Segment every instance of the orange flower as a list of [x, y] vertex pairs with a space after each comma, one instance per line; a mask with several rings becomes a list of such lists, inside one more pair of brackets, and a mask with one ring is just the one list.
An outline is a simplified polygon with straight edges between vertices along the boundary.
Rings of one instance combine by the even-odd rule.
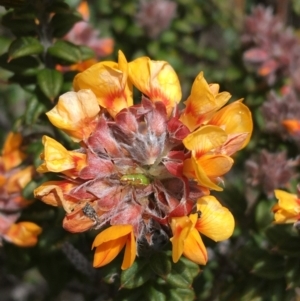
[[[192, 156], [184, 161], [183, 172], [186, 177], [196, 179], [199, 185], [211, 189], [220, 191], [223, 189], [214, 183], [219, 181], [221, 176], [228, 172], [233, 164], [233, 160], [229, 156], [216, 153], [213, 151], [224, 144], [228, 137], [224, 130], [216, 126], [207, 125], [202, 127], [188, 135], [183, 141], [186, 148], [192, 151]], [[205, 193], [210, 193], [207, 189]]]
[[275, 190], [275, 195], [278, 200], [278, 204], [274, 205], [272, 209], [274, 213], [275, 223], [292, 223], [297, 222], [300, 218], [300, 200], [297, 196], [297, 195], [286, 192], [282, 190]]
[[177, 75], [174, 70], [167, 62], [163, 61], [153, 61], [146, 57], [141, 57], [129, 63], [129, 78], [133, 85], [137, 87], [142, 93], [149, 97], [152, 102], [161, 101], [163, 102], [166, 108], [169, 115], [180, 100], [182, 95], [179, 81]]
[[65, 131], [73, 140], [77, 142], [87, 139], [94, 130], [97, 124], [98, 118], [98, 114], [100, 110], [96, 97], [91, 90], [80, 90], [77, 92], [68, 92], [62, 95], [59, 99], [57, 105], [53, 109], [46, 113], [51, 123], [55, 126]]
[[174, 236], [170, 239], [172, 243], [172, 253], [173, 261], [177, 262], [182, 254], [183, 255], [192, 261], [198, 264], [205, 265], [207, 261], [207, 252], [202, 240], [198, 232], [216, 241], [220, 241], [228, 239], [232, 235], [234, 228], [234, 219], [229, 210], [221, 205], [215, 197], [211, 196], [205, 196], [197, 200], [197, 213], [188, 215], [190, 216], [171, 218], [171, 228]]
[[133, 229], [132, 225], [115, 225], [106, 229], [96, 236], [92, 246], [92, 249], [96, 247], [93, 266], [96, 267], [100, 267], [105, 265], [109, 263], [118, 255], [126, 244], [124, 258], [121, 268], [124, 270], [129, 268], [133, 263], [135, 259], [136, 255], [136, 243], [135, 238], [133, 233]]
[[17, 245], [21, 247], [29, 247], [34, 246], [37, 242], [37, 237], [42, 231], [41, 227], [40, 227], [34, 223], [30, 222], [18, 222], [20, 223], [12, 224], [11, 226], [5, 234], [4, 237], [6, 240]]
[[82, 89], [90, 89], [93, 91], [97, 98], [99, 105], [107, 109], [113, 118], [119, 111], [132, 105], [133, 104], [132, 95], [132, 85], [127, 81], [128, 75], [128, 63], [123, 53], [119, 50], [118, 63], [107, 61], [101, 62], [92, 66], [83, 72], [76, 75], [73, 82], [74, 90], [78, 91]]

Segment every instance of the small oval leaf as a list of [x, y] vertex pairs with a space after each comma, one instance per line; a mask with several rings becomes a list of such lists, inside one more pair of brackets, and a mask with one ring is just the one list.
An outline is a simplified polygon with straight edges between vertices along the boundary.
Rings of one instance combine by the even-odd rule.
[[31, 37], [20, 37], [13, 41], [10, 46], [8, 51], [9, 57], [9, 61], [13, 59], [31, 55], [36, 55], [42, 53], [44, 48], [43, 47], [41, 43], [35, 38]]
[[59, 40], [52, 46], [48, 48], [48, 53], [52, 56], [70, 63], [76, 63], [81, 61], [81, 53], [79, 47], [69, 42]]
[[54, 100], [54, 99], [59, 93], [62, 87], [63, 81], [63, 75], [58, 71], [51, 69], [45, 69], [38, 72], [37, 79], [38, 84], [43, 93], [52, 101]]

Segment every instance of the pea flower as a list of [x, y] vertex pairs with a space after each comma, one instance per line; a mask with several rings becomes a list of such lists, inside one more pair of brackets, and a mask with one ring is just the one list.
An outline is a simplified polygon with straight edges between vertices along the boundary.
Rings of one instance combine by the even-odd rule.
[[31, 201], [24, 199], [21, 193], [23, 188], [31, 181], [34, 171], [34, 166], [20, 167], [20, 164], [26, 159], [26, 154], [21, 150], [22, 136], [19, 134], [10, 132], [8, 135], [4, 144], [0, 158], [0, 241], [2, 239], [22, 247], [34, 246], [37, 241], [37, 237], [41, 232], [41, 228], [37, 225], [31, 222], [24, 221], [22, 222], [17, 222], [17, 221], [21, 214], [21, 210], [30, 204], [31, 204]]
[[275, 195], [278, 200], [278, 204], [275, 204], [272, 209], [274, 213], [275, 223], [296, 223], [300, 218], [300, 201], [297, 195], [289, 193], [285, 191], [281, 190], [275, 190]]
[[[58, 103], [47, 115], [52, 123], [81, 145], [77, 150], [68, 150], [50, 137], [44, 137], [43, 141], [45, 149], [41, 157], [44, 161], [38, 169], [41, 172], [53, 172], [63, 176], [63, 180], [45, 182], [34, 191], [35, 197], [50, 205], [63, 207], [66, 212], [62, 227], [71, 232], [83, 232], [91, 229], [102, 230], [95, 239], [92, 247], [95, 248], [94, 267], [100, 267], [110, 262], [125, 248], [122, 270], [129, 268], [137, 256], [162, 249], [171, 239], [173, 246], [173, 258], [176, 262], [182, 254], [191, 260], [204, 265], [207, 260], [206, 250], [199, 235], [199, 231], [217, 241], [228, 238], [232, 234], [234, 222], [231, 214], [213, 197], [209, 196], [211, 190], [222, 190], [223, 177], [230, 169], [233, 163], [232, 154], [246, 146], [252, 133], [252, 121], [249, 109], [240, 100], [224, 106], [230, 97], [228, 92], [219, 92], [219, 86], [215, 84], [208, 85], [201, 71], [196, 79], [184, 110], [180, 110], [178, 105], [181, 99], [181, 88], [177, 75], [172, 67], [165, 61], [154, 61], [147, 57], [141, 57], [128, 63], [123, 53], [119, 51], [118, 62], [103, 61], [76, 75], [73, 83], [75, 92], [68, 92], [61, 96]], [[133, 86], [143, 94], [140, 103], [133, 104]]]

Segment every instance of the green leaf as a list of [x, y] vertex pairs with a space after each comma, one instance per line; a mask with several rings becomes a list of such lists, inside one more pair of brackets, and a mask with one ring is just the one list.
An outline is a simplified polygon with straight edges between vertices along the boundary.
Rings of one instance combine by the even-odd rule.
[[268, 279], [274, 279], [281, 278], [283, 277], [285, 272], [284, 267], [284, 258], [279, 256], [267, 254], [266, 255], [265, 257], [258, 260], [253, 267], [252, 272], [254, 274], [260, 277]]
[[35, 124], [37, 120], [40, 115], [41, 114], [46, 111], [46, 109], [45, 105], [39, 102], [38, 101], [35, 97], [33, 97], [27, 101], [25, 115], [24, 113], [25, 123], [27, 125], [31, 125]]
[[36, 25], [34, 19], [34, 14], [32, 13], [26, 13], [18, 12], [18, 14], [15, 13], [15, 11], [11, 11], [9, 12], [3, 16], [1, 21], [2, 25], [10, 29], [13, 34], [18, 37], [35, 35], [36, 33]]
[[126, 270], [121, 273], [121, 287], [124, 288], [128, 288], [130, 289], [138, 287], [142, 285], [150, 279], [152, 272], [147, 261], [144, 259], [140, 259], [142, 260], [136, 260], [130, 268]]
[[90, 48], [89, 47], [80, 45], [79, 47], [78, 45], [79, 51], [80, 49], [81, 57], [82, 61], [89, 60], [87, 59], [95, 58], [95, 52]]
[[24, 188], [22, 192], [22, 195], [25, 199], [29, 201], [34, 199], [33, 192], [33, 191], [37, 186], [38, 188], [38, 184], [34, 181], [30, 181]]
[[185, 258], [181, 257], [181, 258], [177, 263], [173, 263], [172, 268], [172, 269], [168, 275], [167, 274], [166, 280], [170, 285], [179, 288], [184, 288], [190, 287], [194, 279], [199, 273], [200, 269], [198, 265]]
[[52, 27], [53, 31], [53, 37], [57, 37], [60, 38], [67, 34], [71, 29], [74, 25], [76, 23], [82, 20], [81, 16], [80, 15], [76, 15], [69, 12], [65, 13], [66, 12], [62, 13], [56, 13], [52, 19], [50, 25]]
[[160, 253], [156, 253], [151, 257], [150, 262], [150, 266], [154, 273], [164, 278], [169, 274], [172, 268], [171, 258], [167, 255], [165, 253], [159, 252]]
[[45, 95], [46, 96], [52, 101], [54, 100], [54, 99], [59, 93], [62, 87], [63, 81], [63, 76], [59, 71], [51, 69], [46, 69], [39, 71], [38, 75], [37, 76], [37, 81], [40, 88]]
[[258, 204], [255, 209], [255, 218], [256, 224], [258, 227], [258, 228], [262, 230], [271, 224], [274, 218], [274, 216], [270, 209], [274, 203], [270, 200], [261, 200]]
[[38, 69], [39, 63], [37, 59], [33, 57], [23, 57], [15, 59], [9, 62], [8, 61], [8, 54], [6, 53], [0, 56], [0, 67], [1, 67], [12, 72], [17, 73], [20, 75], [29, 76], [34, 75], [34, 74]]
[[147, 285], [145, 290], [145, 294], [146, 300], [151, 301], [165, 301], [167, 300], [166, 296], [162, 290], [160, 286], [154, 285]]
[[174, 288], [176, 289], [172, 289], [168, 292], [170, 293], [170, 298], [169, 296], [168, 300], [177, 301], [192, 301], [195, 299], [195, 295], [193, 289], [187, 288]]
[[52, 46], [48, 48], [48, 53], [52, 56], [70, 63], [76, 63], [81, 61], [82, 59], [81, 53], [79, 47], [69, 42], [65, 41], [59, 40]]
[[8, 51], [9, 57], [9, 61], [13, 59], [31, 55], [35, 55], [39, 54], [43, 52], [43, 47], [37, 39], [32, 37], [20, 37], [13, 41], [10, 46]]

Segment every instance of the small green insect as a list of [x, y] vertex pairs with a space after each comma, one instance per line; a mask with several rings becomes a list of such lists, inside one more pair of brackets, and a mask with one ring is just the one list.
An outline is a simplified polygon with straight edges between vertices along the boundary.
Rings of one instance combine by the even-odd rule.
[[129, 184], [136, 185], [146, 185], [150, 184], [150, 181], [145, 175], [141, 174], [126, 174], [128, 175], [123, 175], [120, 180], [122, 181], [120, 182], [125, 182]]

